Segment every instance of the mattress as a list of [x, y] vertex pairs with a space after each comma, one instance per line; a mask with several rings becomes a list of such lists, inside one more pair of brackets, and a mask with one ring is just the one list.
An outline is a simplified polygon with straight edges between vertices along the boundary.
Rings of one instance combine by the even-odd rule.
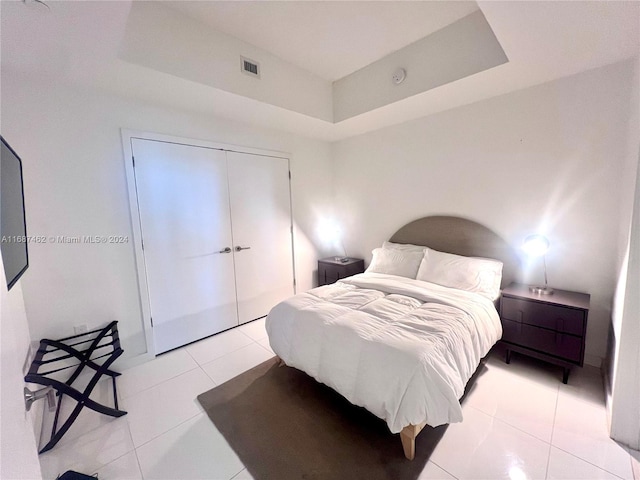
[[501, 336], [502, 330], [498, 314], [492, 301], [478, 294], [449, 288], [426, 282], [386, 274], [364, 273], [296, 295], [275, 306], [267, 316], [266, 325], [271, 348], [289, 366], [299, 369], [337, 391], [353, 404], [360, 406], [386, 421], [391, 432], [398, 433], [406, 426], [426, 423], [432, 426], [463, 421], [462, 409], [459, 402], [468, 381], [485, 355]]

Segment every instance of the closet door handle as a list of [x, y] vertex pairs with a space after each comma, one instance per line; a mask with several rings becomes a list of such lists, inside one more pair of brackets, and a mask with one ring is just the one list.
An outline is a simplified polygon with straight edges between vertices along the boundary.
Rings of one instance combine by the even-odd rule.
[[236, 246], [235, 249], [235, 251], [240, 252], [238, 251], [250, 249], [252, 247], [246, 247]]
[[229, 253], [231, 252], [231, 248], [229, 247], [227, 247], [223, 250], [221, 250], [216, 253]]

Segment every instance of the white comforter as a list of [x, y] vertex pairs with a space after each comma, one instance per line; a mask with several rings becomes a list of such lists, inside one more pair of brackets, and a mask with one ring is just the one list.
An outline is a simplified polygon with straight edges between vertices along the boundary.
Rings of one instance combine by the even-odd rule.
[[365, 408], [387, 422], [391, 432], [398, 433], [407, 425], [426, 423], [432, 426], [462, 421], [462, 412], [459, 400], [469, 379], [483, 357], [502, 334], [501, 324], [493, 302], [481, 295], [396, 276], [371, 273], [365, 273], [294, 296], [274, 307], [267, 317], [266, 327], [272, 349], [288, 365], [299, 369], [334, 389], [354, 404]]

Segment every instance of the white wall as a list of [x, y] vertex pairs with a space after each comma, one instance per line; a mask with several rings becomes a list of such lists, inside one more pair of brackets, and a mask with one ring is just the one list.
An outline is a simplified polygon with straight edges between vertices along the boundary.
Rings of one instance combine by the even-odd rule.
[[[165, 6], [160, 2], [133, 2], [119, 56], [123, 60], [250, 98], [258, 100], [327, 121], [333, 121], [331, 83], [303, 69], [293, 65], [262, 49], [199, 23], [179, 12]], [[243, 74], [240, 68], [240, 55], [260, 63], [260, 80]]]
[[[336, 206], [347, 234], [345, 240], [348, 252], [370, 258], [371, 250], [409, 221], [428, 215], [449, 214], [467, 217], [485, 224], [517, 248], [528, 234], [539, 232], [546, 234], [552, 243], [547, 259], [550, 284], [555, 287], [591, 293], [586, 360], [596, 365], [604, 355], [616, 275], [618, 233], [620, 217], [620, 195], [625, 157], [632, 65], [626, 62], [595, 70], [342, 141], [334, 143]], [[541, 282], [541, 271], [537, 269], [528, 272], [527, 279], [532, 282]]]
[[[315, 222], [329, 207], [331, 198], [326, 186], [331, 184], [330, 148], [327, 143], [269, 130], [250, 127], [220, 118], [209, 117], [168, 110], [92, 91], [37, 81], [2, 70], [2, 134], [23, 159], [28, 234], [45, 236], [108, 235], [132, 235], [120, 129], [127, 128], [292, 153], [292, 202], [295, 226], [296, 267], [299, 291], [312, 287], [317, 260]], [[132, 243], [117, 245], [47, 244], [30, 244], [30, 267], [23, 278], [26, 307], [32, 338], [59, 338], [73, 333], [73, 326], [85, 323], [91, 327], [117, 318], [125, 354], [128, 358], [145, 352]]]
[[[508, 59], [481, 11], [475, 11], [469, 15], [407, 46], [380, 59], [333, 83], [333, 101], [334, 121], [338, 122], [452, 82], [506, 63]], [[408, 72], [406, 78], [399, 86], [393, 83], [392, 74], [400, 66]]]
[[23, 389], [25, 385], [24, 376], [28, 367], [26, 360], [31, 342], [23, 300], [22, 281], [18, 281], [9, 292], [7, 290], [3, 264], [0, 258], [0, 324], [1, 328], [0, 345], [0, 478], [16, 480], [21, 479], [33, 480], [42, 478], [37, 453], [37, 448], [33, 429], [32, 416], [25, 411]]
[[640, 271], [640, 55], [634, 61], [633, 82], [633, 90], [629, 104], [630, 114], [627, 162], [623, 171], [626, 179], [622, 194], [626, 201], [622, 213], [619, 244], [620, 248], [620, 270], [614, 302], [610, 343], [611, 347], [607, 376], [609, 393], [607, 400], [611, 420], [610, 433], [613, 438], [635, 449], [640, 449], [640, 359]]
[[613, 438], [635, 449], [640, 450], [640, 294], [640, 169], [638, 169], [637, 182], [634, 211], [630, 234], [628, 263], [623, 270], [626, 274], [622, 276], [619, 286], [625, 292], [621, 307], [614, 318], [617, 322], [616, 337], [615, 362], [612, 393], [609, 403], [611, 410], [611, 420], [610, 433]]

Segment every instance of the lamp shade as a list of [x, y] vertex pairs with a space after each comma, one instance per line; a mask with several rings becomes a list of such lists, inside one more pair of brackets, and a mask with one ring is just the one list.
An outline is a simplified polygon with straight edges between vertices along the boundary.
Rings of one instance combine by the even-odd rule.
[[340, 241], [341, 234], [340, 229], [338, 225], [335, 221], [328, 219], [323, 219], [318, 223], [317, 230], [320, 237], [324, 242], [331, 243]]
[[553, 289], [548, 287], [547, 271], [546, 264], [546, 259], [545, 255], [549, 248], [550, 244], [547, 238], [542, 235], [537, 234], [531, 235], [525, 238], [522, 248], [528, 255], [536, 257], [543, 257], [544, 275], [545, 282], [544, 287], [540, 286], [532, 286], [528, 289], [533, 293], [543, 295], [553, 294]]
[[536, 235], [531, 235], [525, 238], [522, 248], [528, 255], [535, 256], [540, 256], [544, 255], [548, 250], [550, 245], [547, 238], [538, 234], [534, 234]]
[[348, 261], [348, 259], [342, 238], [342, 232], [337, 222], [331, 219], [323, 219], [318, 224], [317, 231], [320, 237], [325, 244], [330, 245], [332, 249], [340, 245], [345, 255], [336, 257], [336, 259], [344, 262]]

